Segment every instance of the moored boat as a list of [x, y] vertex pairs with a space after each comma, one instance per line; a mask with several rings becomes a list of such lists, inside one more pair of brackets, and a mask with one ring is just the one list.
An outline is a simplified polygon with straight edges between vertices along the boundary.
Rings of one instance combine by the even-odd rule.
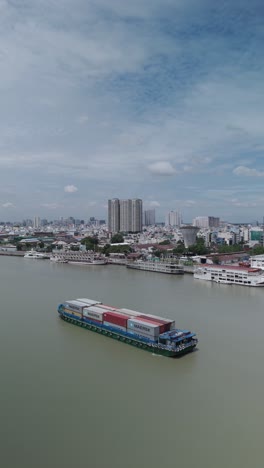
[[155, 261], [144, 261], [138, 260], [140, 261], [136, 261], [126, 264], [127, 268], [154, 272], [168, 274], [179, 275], [183, 275], [184, 271], [183, 267], [171, 262]]
[[60, 317], [65, 321], [123, 342], [159, 355], [171, 357], [176, 357], [193, 351], [198, 342], [196, 335], [188, 330], [177, 329], [173, 320], [164, 318], [127, 309], [120, 309], [102, 304], [101, 302], [83, 298], [81, 299], [66, 301], [58, 306], [58, 312]]
[[39, 259], [48, 259], [50, 258], [49, 255], [47, 255], [43, 253], [31, 250], [32, 251], [28, 251], [24, 256], [24, 258]]
[[245, 286], [258, 287], [264, 287], [264, 272], [262, 269], [242, 266], [236, 265], [215, 265], [203, 264], [202, 266], [198, 266], [194, 271], [194, 278], [199, 279], [216, 282], [223, 284], [232, 284]]

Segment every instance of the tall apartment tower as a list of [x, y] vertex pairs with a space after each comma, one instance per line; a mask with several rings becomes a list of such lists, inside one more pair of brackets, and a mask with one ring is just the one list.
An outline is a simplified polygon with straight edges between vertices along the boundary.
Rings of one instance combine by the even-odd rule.
[[131, 232], [141, 232], [142, 230], [142, 200], [140, 199], [133, 199], [132, 201], [131, 199], [132, 208], [131, 227]]
[[115, 198], [115, 199], [108, 200], [108, 230], [111, 232], [116, 233], [120, 231], [120, 212], [119, 199]]
[[142, 232], [142, 199], [129, 199], [125, 200], [113, 199], [108, 201], [108, 230], [115, 233], [118, 232]]
[[34, 217], [33, 223], [33, 227], [36, 229], [40, 227], [41, 221], [40, 222], [40, 217], [36, 216], [37, 217]]
[[176, 211], [170, 211], [166, 216], [166, 221], [165, 223], [167, 226], [180, 227], [182, 223], [182, 216], [180, 212]]
[[127, 199], [129, 200], [121, 200], [119, 201], [120, 209], [120, 231], [123, 232], [131, 232], [132, 230], [132, 200]]
[[147, 226], [155, 225], [155, 211], [153, 208], [152, 210], [148, 210], [144, 211], [144, 225]]

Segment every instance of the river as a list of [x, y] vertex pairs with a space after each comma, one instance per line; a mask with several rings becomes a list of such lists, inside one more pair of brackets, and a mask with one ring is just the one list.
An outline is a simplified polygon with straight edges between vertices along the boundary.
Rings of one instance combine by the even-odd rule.
[[[0, 455], [2, 468], [169, 468], [174, 466], [204, 468], [243, 468], [263, 466], [263, 451], [264, 339], [264, 289], [222, 285], [194, 280], [191, 274], [178, 277], [126, 269], [121, 266], [85, 266], [58, 264], [43, 260], [0, 257], [1, 308], [0, 347], [1, 395], [0, 402]], [[100, 300], [108, 304], [175, 318], [178, 328], [188, 328], [197, 333], [199, 340], [198, 350], [180, 359], [172, 359], [153, 355], [60, 321], [55, 310], [60, 302], [78, 297], [87, 297]]]

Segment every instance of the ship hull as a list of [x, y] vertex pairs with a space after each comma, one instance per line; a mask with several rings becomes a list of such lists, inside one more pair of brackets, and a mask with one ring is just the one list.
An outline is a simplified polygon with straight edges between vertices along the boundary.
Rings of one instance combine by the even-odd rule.
[[196, 343], [191, 346], [189, 346], [184, 349], [175, 351], [160, 347], [156, 344], [146, 343], [138, 339], [130, 337], [125, 336], [117, 331], [108, 330], [101, 326], [84, 321], [81, 319], [67, 315], [59, 311], [60, 318], [66, 322], [73, 324], [80, 327], [100, 334], [124, 343], [152, 353], [152, 354], [165, 356], [168, 357], [179, 357], [189, 353], [193, 351], [196, 347]]

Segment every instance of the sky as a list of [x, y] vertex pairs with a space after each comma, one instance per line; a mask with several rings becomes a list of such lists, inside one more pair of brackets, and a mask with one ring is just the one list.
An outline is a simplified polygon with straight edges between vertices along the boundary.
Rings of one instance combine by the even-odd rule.
[[164, 221], [166, 211], [181, 210], [184, 222], [190, 222], [196, 216], [218, 216], [224, 220], [236, 222], [251, 222], [262, 219], [264, 214], [264, 30], [263, 26], [264, 0], [132, 0], [0, 0], [0, 220], [19, 220], [36, 216], [51, 219], [72, 216], [87, 219], [91, 216], [105, 219], [107, 215], [107, 199], [112, 198], [143, 198], [144, 209], [155, 208], [157, 220]]

